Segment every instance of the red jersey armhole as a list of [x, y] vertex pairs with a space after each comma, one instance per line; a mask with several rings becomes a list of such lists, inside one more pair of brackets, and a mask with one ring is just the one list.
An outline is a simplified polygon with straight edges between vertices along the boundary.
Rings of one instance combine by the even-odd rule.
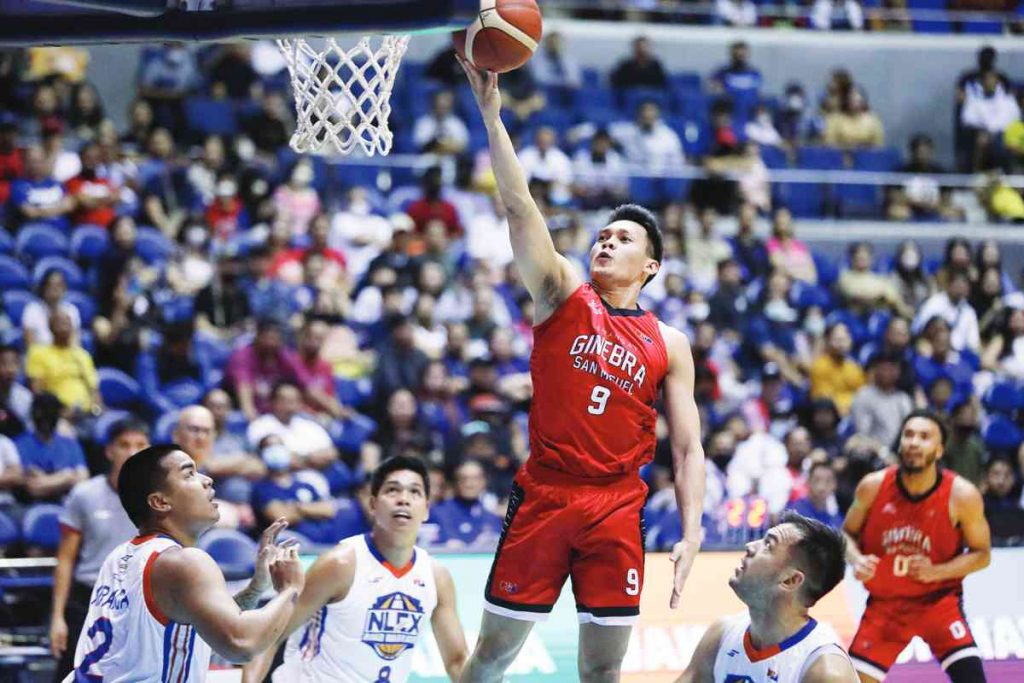
[[145, 603], [150, 613], [161, 625], [165, 626], [171, 621], [160, 609], [156, 603], [152, 588], [151, 575], [152, 568], [161, 552], [154, 552], [148, 559], [143, 571], [143, 590]]

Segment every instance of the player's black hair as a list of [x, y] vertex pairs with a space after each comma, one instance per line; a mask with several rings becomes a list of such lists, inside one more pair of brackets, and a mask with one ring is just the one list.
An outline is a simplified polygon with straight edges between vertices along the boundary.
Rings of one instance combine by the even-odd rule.
[[293, 388], [302, 393], [301, 389], [297, 382], [287, 379], [283, 379], [274, 384], [271, 391], [271, 401], [276, 400], [281, 390], [288, 388]]
[[808, 479], [812, 476], [817, 469], [826, 469], [835, 474], [835, 469], [831, 463], [827, 461], [815, 461], [811, 466], [808, 472]]
[[649, 254], [653, 259], [661, 263], [663, 256], [663, 236], [658, 220], [654, 213], [642, 206], [635, 204], [624, 204], [613, 210], [608, 219], [607, 224], [622, 220], [634, 222], [643, 227], [648, 236]]
[[184, 452], [183, 448], [176, 444], [161, 444], [146, 448], [130, 457], [121, 468], [118, 478], [118, 492], [121, 503], [129, 518], [138, 528], [142, 528], [151, 516], [147, 497], [161, 488], [166, 480], [168, 473], [162, 462], [164, 458], [175, 452]]
[[129, 433], [135, 433], [149, 436], [149, 426], [143, 421], [134, 417], [126, 417], [114, 423], [107, 432], [106, 443], [109, 444], [114, 442], [124, 434]]
[[925, 418], [935, 423], [938, 427], [940, 431], [941, 442], [944, 447], [948, 437], [949, 428], [944, 418], [937, 413], [929, 409], [915, 409], [906, 416], [901, 423], [897, 443], [902, 438], [902, 434], [905, 427], [910, 420], [916, 418]]
[[833, 589], [843, 579], [846, 564], [845, 557], [846, 542], [842, 532], [818, 521], [791, 511], [784, 514], [780, 522], [792, 524], [797, 527], [800, 533], [800, 540], [789, 546], [797, 567], [804, 573], [805, 579], [802, 587], [805, 605], [812, 606]]
[[[607, 224], [622, 220], [629, 221], [639, 224], [646, 232], [648, 240], [648, 255], [660, 264], [663, 259], [663, 235], [657, 217], [648, 209], [637, 204], [624, 204], [614, 209], [609, 216]], [[654, 275], [648, 277], [644, 284], [648, 284]]]
[[387, 459], [380, 464], [373, 474], [371, 480], [371, 495], [377, 496], [388, 476], [394, 472], [407, 470], [419, 475], [423, 481], [425, 497], [430, 498], [430, 480], [427, 467], [423, 460], [413, 457], [398, 455]]

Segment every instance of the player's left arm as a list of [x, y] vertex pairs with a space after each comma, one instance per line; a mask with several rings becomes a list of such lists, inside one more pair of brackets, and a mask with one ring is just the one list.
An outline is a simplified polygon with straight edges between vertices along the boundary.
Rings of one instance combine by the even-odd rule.
[[989, 565], [991, 557], [991, 535], [989, 526], [984, 514], [984, 506], [982, 497], [978, 489], [964, 478], [957, 476], [953, 485], [951, 497], [952, 513], [962, 532], [967, 551], [951, 560], [940, 564], [932, 564], [929, 558], [922, 556], [916, 556], [910, 560], [908, 575], [912, 578], [927, 583], [956, 579], [960, 579]]
[[437, 603], [431, 618], [431, 627], [447, 673], [451, 681], [458, 682], [469, 655], [468, 647], [463, 629], [458, 617], [456, 606], [456, 593], [453, 580], [448, 570], [435, 561], [434, 568], [435, 583], [437, 588]]
[[683, 539], [673, 547], [671, 558], [675, 565], [674, 584], [669, 607], [676, 608], [684, 585], [700, 547], [702, 536], [701, 520], [703, 512], [705, 480], [705, 467], [698, 409], [694, 397], [694, 363], [689, 341], [682, 332], [659, 323], [669, 358], [669, 367], [664, 383], [664, 402], [668, 421], [673, 462], [674, 485], [682, 523]]
[[800, 683], [859, 683], [859, 678], [848, 658], [841, 654], [835, 653], [827, 653], [818, 657], [804, 673]]

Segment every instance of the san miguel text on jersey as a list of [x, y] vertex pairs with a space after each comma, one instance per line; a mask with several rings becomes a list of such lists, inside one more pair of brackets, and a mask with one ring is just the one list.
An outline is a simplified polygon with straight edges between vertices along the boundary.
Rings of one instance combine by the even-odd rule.
[[531, 467], [536, 465], [587, 478], [617, 476], [634, 472], [654, 456], [656, 413], [654, 408], [668, 365], [667, 353], [657, 318], [648, 311], [616, 309], [604, 303], [590, 284], [581, 285], [548, 319], [536, 327], [531, 365], [534, 393], [530, 417]]

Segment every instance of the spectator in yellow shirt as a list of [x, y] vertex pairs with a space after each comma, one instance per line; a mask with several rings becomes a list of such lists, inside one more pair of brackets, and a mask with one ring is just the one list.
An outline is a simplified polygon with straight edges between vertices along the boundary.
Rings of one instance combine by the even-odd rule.
[[98, 389], [98, 376], [91, 357], [87, 351], [74, 342], [73, 322], [65, 311], [58, 309], [51, 314], [49, 325], [54, 339], [51, 345], [35, 345], [30, 349], [26, 359], [26, 374], [30, 380], [33, 393], [50, 392], [57, 396], [62, 403], [78, 414], [99, 412], [103, 407]]
[[855, 393], [865, 382], [865, 376], [861, 367], [849, 357], [852, 346], [852, 337], [845, 323], [835, 323], [827, 328], [825, 339], [825, 351], [813, 361], [810, 371], [810, 389], [812, 398], [830, 398], [843, 416], [847, 415]]

